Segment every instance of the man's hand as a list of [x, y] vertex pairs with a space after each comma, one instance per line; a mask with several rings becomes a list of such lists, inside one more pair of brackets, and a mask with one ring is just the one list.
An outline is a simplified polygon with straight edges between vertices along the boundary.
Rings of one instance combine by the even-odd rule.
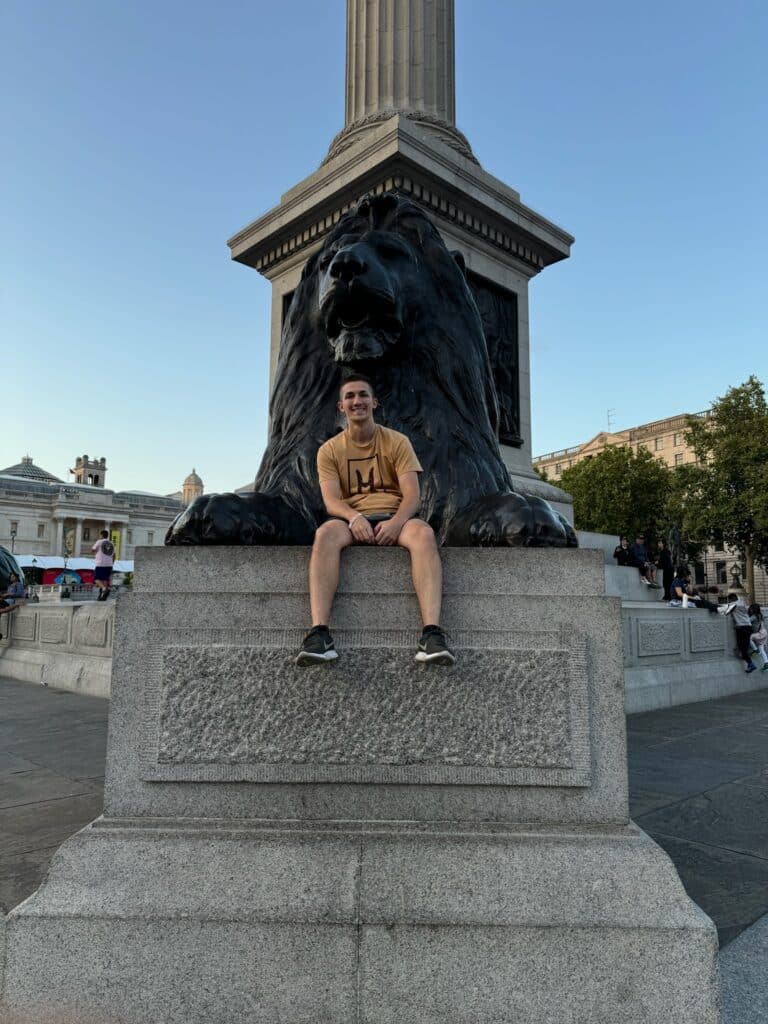
[[350, 530], [356, 543], [365, 544], [372, 544], [376, 543], [373, 529], [367, 519], [363, 516], [359, 514], [349, 525]]
[[400, 533], [404, 525], [404, 521], [398, 520], [397, 517], [377, 523], [374, 532], [376, 545], [383, 546], [392, 546], [396, 544]]

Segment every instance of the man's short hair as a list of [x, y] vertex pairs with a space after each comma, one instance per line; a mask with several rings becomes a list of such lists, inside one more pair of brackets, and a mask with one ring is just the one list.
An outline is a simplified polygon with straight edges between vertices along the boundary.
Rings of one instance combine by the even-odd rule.
[[349, 372], [345, 374], [340, 383], [339, 390], [340, 393], [350, 382], [363, 382], [369, 386], [372, 396], [375, 397], [375, 394], [373, 384], [370, 378], [365, 373], [355, 373]]
[[109, 532], [108, 531], [104, 529], [100, 531], [100, 536], [106, 538], [110, 537], [109, 536]]

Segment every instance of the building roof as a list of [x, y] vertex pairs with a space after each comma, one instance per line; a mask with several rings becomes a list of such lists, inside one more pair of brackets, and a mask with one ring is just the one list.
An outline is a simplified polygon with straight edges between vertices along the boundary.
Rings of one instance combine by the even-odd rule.
[[40, 467], [35, 465], [31, 457], [27, 456], [23, 456], [20, 463], [2, 470], [0, 470], [0, 476], [11, 476], [31, 480], [50, 483], [63, 483], [64, 481]]

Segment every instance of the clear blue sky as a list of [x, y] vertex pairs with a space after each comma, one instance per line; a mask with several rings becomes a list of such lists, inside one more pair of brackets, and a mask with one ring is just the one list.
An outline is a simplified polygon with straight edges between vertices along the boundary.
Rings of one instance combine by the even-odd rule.
[[[0, 469], [30, 452], [36, 462], [65, 479], [76, 455], [107, 456], [111, 487], [174, 491], [194, 465], [209, 490], [228, 490], [253, 479], [266, 441], [270, 288], [255, 271], [230, 262], [225, 239], [278, 202], [280, 195], [316, 168], [343, 122], [345, 0], [152, 0], [4, 0], [0, 49], [2, 128], [0, 364], [4, 387]], [[583, 441], [605, 427], [608, 408], [616, 429], [702, 407], [753, 372], [767, 384], [766, 277], [768, 150], [766, 127], [768, 5], [762, 0], [648, 0], [644, 4], [598, 0], [456, 0], [457, 121], [485, 168], [521, 192], [521, 200], [577, 236], [571, 259], [545, 271], [531, 285], [533, 449], [538, 454]]]

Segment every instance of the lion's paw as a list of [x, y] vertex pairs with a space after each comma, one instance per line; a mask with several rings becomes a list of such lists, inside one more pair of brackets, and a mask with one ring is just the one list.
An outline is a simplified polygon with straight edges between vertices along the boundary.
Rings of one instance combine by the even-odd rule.
[[206, 545], [210, 544], [257, 545], [311, 543], [314, 527], [302, 520], [279, 497], [258, 493], [244, 497], [231, 493], [200, 496], [180, 514], [168, 529], [165, 540], [165, 545]]
[[485, 496], [456, 517], [449, 528], [445, 543], [449, 546], [542, 546], [555, 547], [578, 546], [576, 536], [570, 524], [543, 499], [514, 493]]

